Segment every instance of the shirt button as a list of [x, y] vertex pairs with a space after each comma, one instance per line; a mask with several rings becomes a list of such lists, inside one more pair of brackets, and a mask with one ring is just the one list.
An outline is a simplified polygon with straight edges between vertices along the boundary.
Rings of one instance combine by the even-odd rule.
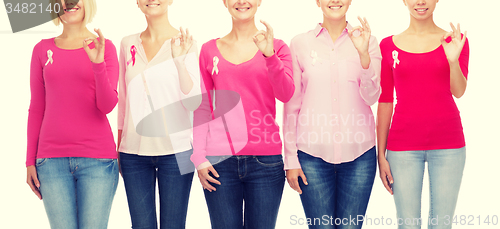
[[336, 83], [335, 79], [334, 81], [333, 79], [333, 83]]
[[331, 63], [334, 65], [335, 65], [335, 63]]
[[336, 97], [335, 99], [334, 97], [334, 101], [337, 101]]

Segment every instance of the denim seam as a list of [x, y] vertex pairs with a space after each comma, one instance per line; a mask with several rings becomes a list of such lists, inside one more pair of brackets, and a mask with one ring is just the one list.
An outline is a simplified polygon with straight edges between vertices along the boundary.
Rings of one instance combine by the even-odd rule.
[[282, 160], [278, 162], [270, 164], [264, 163], [259, 160], [258, 157], [255, 157], [255, 159], [259, 164], [264, 166], [271, 167], [278, 166], [283, 164], [283, 161]]
[[41, 166], [46, 163], [46, 161], [50, 158], [41, 158], [39, 159], [44, 159], [39, 163], [35, 163], [35, 167], [37, 167]]

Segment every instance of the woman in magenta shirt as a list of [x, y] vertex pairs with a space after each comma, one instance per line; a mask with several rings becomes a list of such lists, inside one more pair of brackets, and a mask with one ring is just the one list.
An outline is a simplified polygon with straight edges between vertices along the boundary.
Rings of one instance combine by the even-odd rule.
[[291, 51], [293, 59], [293, 73], [295, 84], [295, 92], [292, 98], [284, 107], [285, 168], [288, 181], [291, 187], [299, 193], [306, 216], [312, 219], [327, 216], [331, 221], [312, 221], [308, 228], [361, 228], [362, 223], [352, 223], [349, 219], [365, 215], [376, 172], [375, 123], [370, 106], [378, 100], [380, 93], [380, 66], [381, 56], [377, 40], [372, 36], [368, 22], [360, 18], [361, 26], [353, 28], [346, 20], [346, 14], [352, 0], [331, 1], [327, 0], [315, 1], [323, 13], [323, 23], [319, 23], [314, 30], [296, 36], [291, 43]]
[[54, 19], [55, 24], [63, 23], [63, 32], [60, 36], [40, 41], [34, 48], [31, 63], [30, 81], [31, 97], [28, 120], [27, 181], [34, 193], [43, 201], [51, 228], [94, 228], [98, 229], [107, 228], [108, 219], [118, 180], [118, 168], [116, 150], [112, 132], [106, 116], [115, 106], [117, 102], [118, 63], [116, 50], [112, 42], [105, 39], [99, 29], [95, 30], [99, 36], [98, 38], [86, 28], [86, 24], [91, 21], [96, 11], [95, 0], [84, 0], [77, 3], [62, 4], [63, 14]]
[[[459, 98], [464, 94], [467, 83], [469, 52], [468, 41], [465, 34], [460, 34], [460, 25], [455, 26], [451, 24], [452, 31], [448, 32], [438, 27], [433, 20], [433, 12], [439, 0], [404, 0], [410, 12], [410, 25], [403, 33], [385, 38], [381, 43], [382, 61], [381, 77], [382, 93], [379, 100], [377, 135], [378, 139], [380, 176], [385, 187], [394, 196], [400, 228], [420, 228], [421, 221], [413, 220], [420, 218], [422, 185], [425, 163], [427, 161], [430, 185], [430, 197], [429, 228], [451, 228], [465, 162], [465, 141], [459, 111], [452, 97]], [[396, 89], [397, 103], [393, 112], [393, 90]]]
[[210, 40], [202, 46], [200, 54], [200, 68], [202, 79], [202, 92], [205, 92], [202, 103], [194, 115], [194, 153], [191, 158], [198, 170], [198, 176], [203, 187], [213, 228], [253, 228], [266, 229], [275, 227], [285, 179], [278, 126], [275, 121], [275, 98], [287, 103], [294, 91], [292, 75], [292, 60], [289, 49], [283, 41], [273, 38], [273, 30], [268, 23], [262, 21], [268, 31], [259, 31], [256, 26], [254, 17], [261, 0], [240, 1], [236, 0], [224, 0], [224, 4], [232, 17], [232, 31], [223, 38]]

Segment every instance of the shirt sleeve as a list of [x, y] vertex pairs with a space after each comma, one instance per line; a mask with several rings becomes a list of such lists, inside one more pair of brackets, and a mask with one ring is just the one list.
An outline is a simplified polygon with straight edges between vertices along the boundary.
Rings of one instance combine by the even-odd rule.
[[119, 60], [119, 81], [118, 102], [118, 125], [117, 123], [118, 130], [123, 130], [124, 124], [126, 105], [126, 98], [127, 94], [125, 72], [126, 74], [126, 49], [124, 41], [122, 40], [120, 47]]
[[392, 63], [393, 62], [392, 57], [387, 55], [389, 53], [384, 49], [388, 48], [384, 45], [384, 41], [382, 41], [380, 45], [381, 53], [382, 53], [381, 70], [381, 94], [379, 99], [379, 103], [393, 103], [394, 101], [394, 87]]
[[201, 76], [200, 85], [202, 95], [202, 99], [201, 103], [198, 108], [194, 111], [193, 124], [193, 153], [191, 156], [191, 160], [194, 164], [197, 169], [200, 164], [208, 161], [206, 157], [207, 153], [206, 151], [207, 137], [209, 129], [208, 123], [212, 120], [212, 108], [209, 97], [213, 91], [214, 85], [212, 77], [210, 73], [206, 68], [207, 67], [207, 63], [205, 59], [206, 44], [202, 46], [200, 54], [199, 63], [199, 67]]
[[467, 38], [459, 58], [459, 64], [462, 72], [466, 79], [468, 79], [468, 75], [469, 71], [468, 69], [469, 63], [469, 42]]
[[296, 37], [292, 41], [290, 46], [293, 66], [294, 94], [288, 102], [284, 104], [283, 127], [284, 149], [284, 170], [297, 169], [301, 168], [297, 155], [297, 151], [298, 149], [296, 144], [297, 136], [297, 124], [298, 118], [302, 103], [302, 70], [299, 61], [297, 49], [301, 46], [299, 42]]
[[38, 148], [39, 136], [45, 110], [45, 86], [43, 76], [43, 68], [42, 59], [39, 57], [43, 54], [42, 41], [34, 47], [32, 55], [30, 71], [30, 83], [31, 99], [29, 109], [27, 131], [27, 149], [26, 166], [35, 165], [37, 152]]
[[275, 39], [274, 42], [275, 53], [273, 56], [265, 58], [268, 71], [268, 76], [273, 89], [274, 94], [277, 99], [285, 103], [291, 98], [294, 92], [294, 83], [292, 74], [293, 74], [292, 60], [290, 50], [286, 44], [282, 40]]
[[375, 104], [379, 98], [381, 93], [380, 81], [381, 61], [382, 57], [378, 43], [375, 37], [371, 35], [369, 48], [370, 64], [368, 69], [362, 69], [361, 73], [360, 82], [360, 86], [359, 90], [361, 97], [368, 106]]
[[105, 53], [104, 62], [98, 64], [92, 63], [92, 68], [94, 73], [96, 85], [96, 101], [98, 109], [103, 113], [106, 114], [110, 113], [116, 105], [118, 101], [118, 97], [117, 86], [119, 75], [119, 65], [117, 56], [116, 49], [112, 42], [106, 39], [105, 46]]
[[199, 61], [196, 42], [194, 42], [187, 55], [184, 62], [186, 68], [193, 83], [193, 87], [188, 94], [184, 94], [181, 89], [179, 83], [179, 90], [181, 102], [186, 109], [192, 111], [196, 110], [199, 106], [202, 100], [201, 95], [200, 78]]

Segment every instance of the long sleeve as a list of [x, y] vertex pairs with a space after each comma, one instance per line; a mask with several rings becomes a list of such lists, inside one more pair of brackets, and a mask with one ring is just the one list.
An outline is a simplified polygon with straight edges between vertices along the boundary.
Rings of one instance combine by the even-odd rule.
[[126, 72], [126, 54], [123, 39], [120, 46], [119, 61], [119, 88], [118, 97], [118, 117], [117, 121], [118, 121], [117, 127], [118, 125], [118, 130], [123, 130], [125, 120], [126, 104], [126, 98], [127, 94], [125, 74]]
[[28, 121], [27, 134], [27, 149], [26, 166], [35, 165], [36, 157], [38, 149], [39, 136], [45, 110], [45, 88], [43, 76], [43, 68], [42, 61], [39, 56], [42, 51], [41, 42], [34, 47], [32, 55], [30, 71], [30, 83], [31, 99], [29, 109]]
[[197, 168], [201, 163], [209, 161], [205, 158], [207, 154], [206, 149], [207, 137], [209, 129], [208, 123], [211, 119], [212, 109], [210, 102], [209, 95], [210, 97], [214, 87], [213, 80], [211, 74], [208, 72], [206, 67], [207, 63], [205, 59], [204, 52], [204, 45], [201, 50], [199, 62], [201, 78], [200, 86], [202, 95], [202, 101], [198, 109], [194, 111], [193, 140], [193, 153], [191, 157], [191, 160]]
[[193, 87], [188, 94], [184, 94], [179, 85], [179, 90], [180, 96], [182, 100], [181, 101], [184, 107], [188, 110], [193, 111], [197, 109], [202, 101], [201, 95], [200, 78], [199, 61], [197, 53], [197, 46], [194, 42], [191, 48], [184, 61], [186, 69], [193, 83]]
[[380, 81], [382, 91], [379, 99], [379, 103], [393, 103], [394, 101], [394, 86], [393, 73], [392, 66], [393, 62], [391, 56], [387, 56], [388, 54], [384, 49], [384, 41], [382, 41], [380, 45], [381, 50], [383, 50], [382, 54], [381, 69], [381, 83]]
[[295, 88], [294, 82], [292, 74], [293, 74], [292, 58], [288, 47], [283, 41], [275, 39], [274, 45], [275, 49], [275, 55], [270, 57], [266, 58], [266, 63], [268, 70], [268, 76], [274, 92], [276, 98], [285, 103], [289, 101], [292, 96], [294, 92]]
[[104, 62], [98, 64], [92, 63], [92, 68], [94, 73], [96, 85], [96, 101], [98, 109], [105, 114], [110, 113], [116, 105], [118, 101], [118, 97], [117, 86], [119, 75], [119, 65], [115, 46], [114, 46], [110, 40], [106, 40], [105, 49], [105, 58]]
[[302, 102], [303, 95], [302, 94], [302, 70], [299, 63], [298, 58], [296, 54], [296, 41], [297, 40], [293, 39], [290, 46], [293, 65], [293, 70], [294, 92], [291, 98], [288, 102], [284, 104], [283, 128], [284, 148], [284, 168], [285, 170], [301, 168], [297, 155], [297, 151], [298, 149], [296, 144], [297, 134], [297, 123]]
[[369, 49], [370, 61], [371, 59], [370, 65], [368, 69], [362, 69], [362, 73], [360, 79], [360, 89], [359, 89], [361, 97], [365, 102], [369, 106], [373, 105], [378, 100], [381, 93], [380, 80], [381, 62], [381, 58], [382, 60], [380, 49], [376, 38], [372, 36], [370, 39], [370, 45]]

